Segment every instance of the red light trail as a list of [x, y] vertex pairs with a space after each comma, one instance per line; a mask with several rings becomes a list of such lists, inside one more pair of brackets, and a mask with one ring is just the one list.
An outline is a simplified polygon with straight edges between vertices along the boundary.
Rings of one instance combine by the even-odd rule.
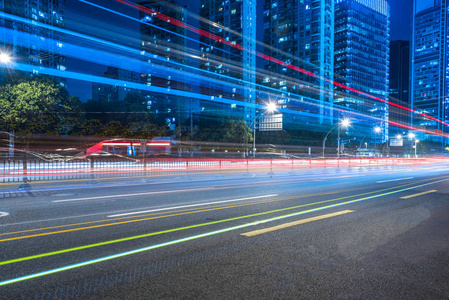
[[[243, 46], [239, 44], [227, 41], [221, 37], [206, 31], [192, 27], [183, 22], [158, 12], [152, 9], [122, 0], [115, 0], [118, 2], [133, 7], [142, 11], [148, 13], [157, 18], [171, 24], [188, 29], [202, 36], [240, 50], [244, 50]], [[390, 103], [385, 100], [350, 87], [332, 80], [322, 78], [322, 79], [346, 90], [351, 91], [370, 98], [387, 104], [388, 105], [397, 107], [401, 109], [409, 111], [448, 126], [449, 124], [437, 118], [431, 116], [406, 107], [395, 103]], [[255, 52], [256, 55], [262, 58], [307, 75], [317, 78], [319, 76], [312, 72], [284, 62], [268, 55], [257, 52]], [[399, 123], [390, 121], [389, 123], [395, 126], [443, 136], [449, 137], [449, 135], [435, 133], [431, 131], [418, 129]]]

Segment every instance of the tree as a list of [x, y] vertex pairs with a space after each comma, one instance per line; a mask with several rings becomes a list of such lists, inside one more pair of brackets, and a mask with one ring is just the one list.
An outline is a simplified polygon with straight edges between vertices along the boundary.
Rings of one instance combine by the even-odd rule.
[[101, 135], [105, 137], [125, 137], [128, 135], [127, 131], [119, 121], [111, 121], [102, 128]]
[[85, 122], [80, 126], [80, 130], [79, 133], [84, 136], [93, 136], [97, 135], [101, 132], [102, 126], [102, 124], [100, 120], [96, 119], [90, 119]]
[[43, 77], [26, 79], [13, 84], [11, 83], [0, 87], [0, 117], [4, 122], [6, 130], [13, 130], [36, 133], [58, 132], [57, 128], [64, 118], [80, 112], [81, 108], [81, 103], [79, 99], [75, 97], [70, 97], [66, 89], [55, 81], [51, 79]]
[[248, 143], [253, 141], [252, 130], [248, 126], [243, 120], [238, 120], [226, 118], [226, 119], [204, 121], [202, 122], [198, 131], [197, 138], [202, 141], [208, 141], [230, 143]]

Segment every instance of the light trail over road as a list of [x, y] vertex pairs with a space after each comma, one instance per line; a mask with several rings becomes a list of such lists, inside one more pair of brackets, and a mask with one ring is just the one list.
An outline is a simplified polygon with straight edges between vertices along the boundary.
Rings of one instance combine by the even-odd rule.
[[[372, 288], [365, 279], [378, 280], [373, 266], [388, 266], [382, 277], [396, 285], [387, 291], [393, 299], [395, 295], [430, 292], [419, 285], [420, 290], [400, 279], [397, 274], [413, 279], [414, 275], [405, 271], [408, 263], [416, 264], [428, 276], [422, 280], [436, 282], [443, 289], [449, 286], [435, 277], [445, 275], [433, 253], [438, 250], [445, 257], [442, 241], [446, 227], [444, 220], [439, 217], [449, 206], [449, 175], [443, 165], [396, 168], [383, 172], [346, 168], [297, 172], [293, 175], [286, 172], [249, 177], [244, 174], [199, 177], [195, 180], [169, 182], [166, 177], [158, 184], [142, 182], [127, 186], [92, 187], [42, 196], [23, 196], [2, 204], [9, 215], [0, 218], [0, 241], [1, 257], [0, 292], [10, 298], [55, 294], [70, 298], [72, 294], [80, 297], [123, 299], [132, 293], [137, 299], [149, 294], [176, 299], [180, 296], [210, 298], [214, 292], [220, 298], [228, 297], [231, 289], [243, 298], [263, 298], [266, 293], [284, 293], [287, 298], [326, 298], [329, 292], [348, 290], [358, 299], [381, 292]], [[411, 234], [406, 248], [419, 253], [420, 259], [409, 253], [407, 260], [393, 265], [379, 258], [375, 261], [371, 258], [384, 251], [398, 253], [393, 245], [403, 237]], [[441, 236], [427, 228], [435, 223], [440, 225]], [[364, 277], [358, 277], [353, 273], [360, 268], [366, 269]], [[79, 198], [84, 201], [54, 201]], [[323, 280], [340, 284], [323, 285]], [[354, 269], [354, 264], [364, 265]], [[281, 281], [288, 285], [282, 288]]]

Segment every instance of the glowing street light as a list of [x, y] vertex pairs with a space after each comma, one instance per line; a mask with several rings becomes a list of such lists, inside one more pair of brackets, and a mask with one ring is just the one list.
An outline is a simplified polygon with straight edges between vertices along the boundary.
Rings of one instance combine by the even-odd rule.
[[415, 134], [411, 132], [411, 133], [408, 134], [408, 136], [410, 139], [414, 139], [415, 155], [415, 159], [417, 156], [417, 144], [419, 141], [420, 140], [416, 139], [416, 135]]
[[260, 111], [259, 113], [254, 116], [253, 123], [253, 158], [255, 158], [256, 152], [256, 138], [255, 129], [256, 120], [260, 115], [261, 113], [266, 112], [273, 113], [277, 108], [277, 106], [275, 102], [270, 102], [265, 105], [265, 110]]
[[340, 127], [346, 127], [346, 128], [350, 126], [350, 120], [345, 118], [346, 119], [341, 120], [341, 122], [336, 125], [329, 130], [323, 140], [323, 158], [325, 155], [325, 143], [329, 134], [333, 130], [337, 127], [338, 127], [338, 143], [337, 154], [339, 158], [340, 150]]
[[271, 113], [275, 111], [277, 108], [277, 106], [275, 102], [269, 102], [266, 106], [266, 111]]
[[374, 129], [375, 134], [375, 138], [374, 153], [376, 157], [377, 149], [377, 134], [381, 132], [381, 128], [378, 126], [377, 125]]
[[8, 53], [0, 52], [0, 63], [7, 64], [11, 62], [12, 60], [11, 56]]
[[340, 139], [340, 131], [341, 127], [348, 128], [350, 125], [350, 120], [346, 118], [345, 117], [338, 125], [338, 151], [337, 155], [338, 159], [340, 156], [340, 144], [341, 146]]
[[415, 139], [415, 158], [417, 158], [417, 146], [419, 142], [419, 140], [417, 139]]

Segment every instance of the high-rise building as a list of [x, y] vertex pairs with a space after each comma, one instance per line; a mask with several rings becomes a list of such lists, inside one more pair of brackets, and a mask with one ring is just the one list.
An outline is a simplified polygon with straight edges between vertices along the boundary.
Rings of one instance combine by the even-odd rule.
[[[143, 1], [133, 1], [140, 6], [140, 38], [141, 42], [140, 49], [143, 54], [150, 55], [147, 71], [142, 71], [143, 81], [146, 85], [171, 89], [189, 92], [193, 92], [197, 89], [187, 78], [192, 71], [191, 67], [195, 67], [195, 62], [191, 57], [197, 54], [194, 49], [199, 47], [188, 39], [191, 34], [187, 28], [166, 20], [168, 18], [187, 24], [189, 20], [189, 6], [183, 5], [183, 1], [175, 0], [147, 0]], [[158, 115], [163, 116], [169, 126], [181, 125], [190, 118], [190, 127], [194, 126], [192, 120], [194, 114], [198, 113], [198, 101], [195, 99], [171, 95], [170, 93], [161, 94], [141, 92], [146, 96], [149, 108]], [[165, 67], [157, 70], [150, 68], [154, 64]]]
[[[61, 34], [45, 26], [51, 26], [62, 28], [65, 24], [64, 13], [65, 15], [65, 0], [19, 0], [15, 1], [7, 0], [0, 0], [0, 10], [4, 15], [0, 17], [0, 48], [11, 56], [14, 61], [24, 64], [28, 64], [57, 69], [62, 70], [66, 70], [66, 58], [60, 55], [59, 50], [63, 45], [64, 40]], [[48, 44], [35, 42], [36, 36], [43, 40], [48, 38], [58, 41], [55, 43]], [[40, 23], [44, 26], [39, 26]]]
[[[226, 81], [228, 77], [240, 80], [240, 82], [231, 80], [222, 84], [215, 82], [202, 81], [200, 89], [201, 93], [221, 98], [222, 97], [249, 103], [243, 108], [243, 118], [249, 125], [254, 121], [255, 111], [256, 93], [255, 87], [256, 77], [256, 7], [257, 0], [243, 0], [239, 1], [225, 0], [201, 0], [200, 15], [203, 19], [199, 26], [203, 31], [222, 38], [218, 40], [209, 38], [207, 34], [200, 36], [200, 67], [205, 70], [217, 73], [218, 81]], [[231, 108], [237, 107], [232, 104]]]
[[[335, 53], [334, 57], [336, 77], [335, 81], [347, 87], [336, 86], [335, 104], [347, 107], [376, 118], [372, 123], [382, 128], [383, 141], [388, 138], [388, 105], [389, 83], [389, 57], [390, 13], [388, 4], [386, 0], [335, 0]], [[381, 100], [376, 100], [363, 94], [368, 94]]]
[[[411, 81], [410, 86], [411, 108], [419, 112], [421, 112], [443, 121], [449, 121], [449, 82], [448, 78], [449, 74], [448, 63], [449, 56], [448, 17], [449, 2], [446, 0], [413, 0], [413, 7], [412, 30], [411, 53]], [[411, 121], [413, 125], [431, 130], [441, 131], [447, 133], [448, 129], [442, 124], [433, 119], [425, 118], [417, 114], [412, 114]], [[436, 137], [428, 137], [432, 139]]]
[[390, 46], [390, 71], [389, 104], [390, 102], [389, 111], [389, 121], [398, 122], [405, 124], [409, 124], [410, 120], [410, 114], [408, 110], [391, 105], [393, 103], [409, 108], [409, 84], [410, 78], [409, 74], [410, 58], [410, 41], [397, 40], [399, 41], [391, 41]]
[[[173, 78], [173, 70], [186, 74], [186, 65], [190, 63], [189, 56], [191, 50], [188, 47], [187, 37], [188, 33], [186, 27], [180, 26], [167, 21], [163, 18], [157, 18], [155, 14], [160, 14], [166, 17], [174, 19], [183, 23], [187, 23], [188, 13], [188, 7], [184, 5], [178, 0], [147, 0], [143, 1], [134, 1], [141, 7], [140, 14], [141, 23], [140, 28], [141, 51], [154, 57], [147, 62], [151, 65], [153, 63], [167, 67], [166, 71], [160, 71], [156, 72], [150, 68], [146, 74], [144, 80], [147, 85], [172, 89], [193, 92], [193, 84], [189, 84], [185, 78]], [[185, 119], [192, 118], [192, 100], [177, 96], [166, 94], [145, 93], [148, 101], [148, 107], [157, 114], [163, 114], [167, 124], [171, 126], [184, 123]]]
[[[99, 101], [105, 101], [110, 102], [119, 101], [123, 101], [128, 93], [132, 90], [122, 86], [114, 85], [110, 85], [93, 82], [92, 85], [92, 100]], [[135, 72], [128, 70], [121, 69], [114, 67], [108, 67], [107, 71], [101, 76], [106, 78], [113, 79], [121, 80], [129, 82], [139, 82], [140, 78], [140, 73]]]
[[[321, 124], [326, 120], [332, 120], [333, 86], [334, 63], [332, 58], [334, 50], [334, 0], [266, 0], [264, 7], [264, 54], [284, 62], [280, 65], [278, 61], [266, 60], [264, 64], [266, 72], [261, 80], [264, 85], [278, 89], [283, 92], [278, 100], [279, 104], [288, 107], [294, 108], [298, 103], [291, 102], [290, 96], [294, 94], [303, 96], [307, 99], [312, 99], [315, 106], [296, 108], [302, 110], [310, 110], [316, 113]], [[285, 65], [293, 65], [297, 68], [290, 68]], [[304, 70], [304, 72], [298, 71], [297, 67]]]

